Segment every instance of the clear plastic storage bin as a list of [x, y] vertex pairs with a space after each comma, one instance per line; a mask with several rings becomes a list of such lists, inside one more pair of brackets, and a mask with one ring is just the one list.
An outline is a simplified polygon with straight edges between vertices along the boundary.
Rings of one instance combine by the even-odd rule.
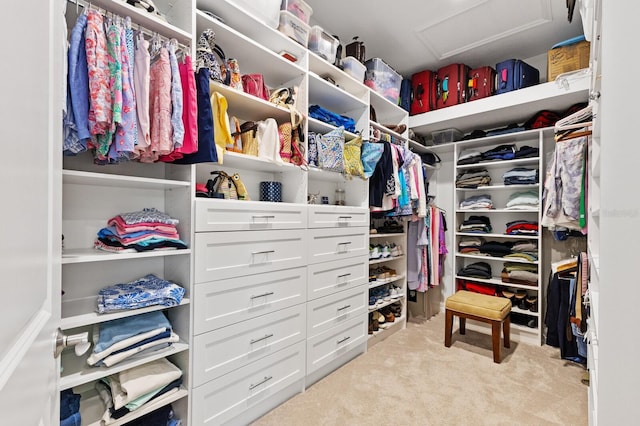
[[402, 77], [396, 72], [380, 58], [372, 58], [365, 62], [366, 69], [364, 83], [369, 87], [387, 99], [394, 104], [398, 103]]
[[280, 12], [280, 23], [278, 27], [278, 30], [297, 42], [306, 47], [309, 38], [310, 27], [301, 20], [296, 17], [290, 12], [281, 10]]
[[282, 0], [281, 10], [285, 10], [291, 13], [299, 19], [303, 21], [308, 25], [313, 11], [312, 7], [307, 4], [304, 0]]
[[335, 60], [337, 49], [339, 42], [336, 38], [325, 32], [321, 27], [316, 25], [311, 28], [308, 44], [308, 49], [317, 54], [332, 64]]
[[253, 16], [267, 25], [272, 28], [278, 28], [280, 18], [279, 13], [281, 0], [230, 0], [230, 3], [237, 5], [237, 7]]
[[360, 82], [363, 82], [364, 80], [366, 70], [366, 66], [358, 61], [355, 57], [349, 56], [342, 59], [342, 64], [345, 72]]
[[458, 141], [462, 139], [464, 135], [460, 130], [453, 128], [432, 132], [433, 143], [436, 145]]

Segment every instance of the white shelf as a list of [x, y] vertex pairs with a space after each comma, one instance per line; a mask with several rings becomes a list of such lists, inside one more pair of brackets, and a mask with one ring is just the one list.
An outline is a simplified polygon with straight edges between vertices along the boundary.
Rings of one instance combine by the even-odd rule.
[[290, 61], [273, 51], [264, 47], [259, 43], [234, 29], [210, 17], [199, 10], [196, 10], [196, 25], [198, 34], [208, 27], [214, 29], [217, 43], [228, 49], [226, 46], [232, 46], [232, 50], [228, 50], [226, 54], [238, 59], [240, 70], [242, 74], [262, 73], [269, 87], [276, 88], [284, 85], [296, 79], [300, 80], [306, 71], [297, 64]]
[[404, 279], [407, 276], [403, 274], [399, 274], [399, 275], [382, 280], [370, 281], [369, 284], [369, 289], [371, 289], [394, 282]]
[[61, 359], [61, 365], [65, 368], [61, 374], [59, 386], [60, 390], [67, 389], [97, 380], [110, 375], [135, 367], [145, 364], [151, 361], [169, 356], [189, 349], [189, 345], [181, 340], [165, 349], [156, 351], [144, 357], [132, 357], [117, 364], [110, 368], [104, 367], [93, 367], [88, 365], [86, 361], [92, 350], [79, 357], [75, 355], [73, 350], [63, 352]]
[[[370, 125], [375, 128], [379, 130], [380, 130], [381, 133], [385, 133], [390, 135], [397, 139], [398, 139], [404, 142], [408, 140], [407, 137], [390, 129], [382, 124], [379, 123], [374, 121], [370, 121]], [[387, 123], [394, 125], [398, 123]]]
[[455, 213], [517, 213], [538, 213], [539, 209], [457, 209]]
[[461, 257], [468, 258], [484, 260], [496, 260], [506, 262], [522, 263], [529, 264], [535, 264], [535, 265], [539, 264], [539, 261], [528, 261], [524, 259], [497, 257], [492, 256], [472, 255], [459, 253], [455, 253], [456, 257]]
[[370, 259], [369, 262], [370, 265], [382, 263], [389, 261], [401, 259], [405, 257], [405, 255], [399, 255], [401, 256], [389, 257], [378, 259]]
[[[62, 310], [61, 329], [65, 330], [127, 317], [138, 315], [144, 313], [161, 310], [174, 308], [175, 306], [156, 305], [138, 309], [121, 311], [102, 314], [96, 313], [97, 303], [97, 295], [93, 297], [66, 301], [62, 301]], [[179, 306], [190, 304], [190, 298], [183, 298]]]
[[[419, 154], [421, 153], [425, 153], [434, 152], [433, 147], [434, 146], [426, 146], [412, 140], [408, 140], [410, 150]], [[435, 166], [433, 166], [425, 165], [431, 168], [435, 168]]]
[[309, 69], [322, 78], [329, 77], [335, 81], [337, 86], [358, 98], [364, 99], [370, 89], [361, 82], [355, 79], [351, 76], [333, 65], [313, 52], [309, 51]]
[[478, 148], [482, 149], [488, 146], [494, 146], [505, 144], [512, 144], [519, 142], [526, 146], [529, 141], [538, 145], [540, 135], [541, 131], [545, 137], [551, 137], [554, 133], [554, 127], [546, 127], [510, 133], [483, 137], [459, 141], [451, 143], [444, 143], [437, 146], [443, 146], [450, 145], [463, 150]]
[[532, 165], [539, 165], [539, 157], [528, 157], [530, 158], [525, 158], [509, 160], [493, 161], [488, 161], [471, 164], [457, 165], [456, 168], [461, 169], [486, 168], [486, 169], [495, 168], [504, 168], [509, 166]]
[[539, 320], [538, 322], [538, 326], [534, 328], [526, 326], [527, 325], [522, 325], [515, 323], [512, 320], [511, 325], [512, 329], [519, 330], [517, 331], [535, 334], [538, 334], [539, 329], [542, 327], [542, 323], [541, 325]]
[[[367, 107], [366, 102], [354, 96], [342, 89], [321, 78], [321, 77], [313, 73], [309, 73], [309, 105], [315, 104], [335, 113], [349, 116], [349, 113], [364, 111]], [[351, 117], [355, 119], [358, 117]]]
[[114, 13], [123, 17], [130, 16], [134, 28], [139, 25], [152, 32], [156, 32], [168, 38], [174, 38], [181, 43], [191, 45], [192, 36], [190, 32], [166, 22], [143, 9], [132, 6], [124, 1], [108, 0], [93, 0], [89, 3], [93, 5]]
[[[279, 31], [266, 25], [260, 20], [256, 18], [249, 13], [241, 6], [229, 0], [196, 0], [197, 9], [213, 12], [224, 20], [227, 25], [237, 30], [248, 37], [254, 40], [259, 40], [260, 44], [267, 47], [278, 54], [281, 51], [286, 51], [293, 54], [298, 58], [298, 62], [306, 63], [306, 57], [307, 51], [306, 46], [302, 46]], [[231, 54], [231, 51], [224, 53]]]
[[380, 94], [371, 89], [369, 90], [370, 96], [370, 102], [376, 112], [376, 117], [378, 121], [384, 121], [390, 123], [397, 124], [407, 117], [408, 113], [398, 105], [390, 101]]
[[240, 91], [219, 83], [211, 81], [210, 84], [211, 90], [220, 92], [226, 99], [228, 104], [228, 113], [229, 117], [235, 116], [241, 121], [257, 121], [272, 118], [279, 122], [290, 121], [291, 117], [290, 110], [252, 95]]
[[543, 109], [556, 110], [562, 110], [573, 104], [587, 101], [591, 75], [584, 75], [570, 82], [570, 88], [566, 90], [560, 87], [554, 82], [544, 83], [514, 91], [493, 96], [409, 117], [409, 126], [418, 134], [430, 135], [432, 132], [449, 128], [456, 128], [464, 133], [477, 129], [490, 128], [498, 128], [514, 122], [522, 123], [538, 111]]
[[377, 304], [373, 306], [369, 305], [368, 310], [370, 312], [371, 312], [382, 309], [383, 308], [390, 305], [405, 299], [405, 295], [403, 294], [396, 298], [393, 298], [387, 301], [383, 301], [382, 303], [377, 303]]
[[[104, 403], [95, 390], [93, 389], [81, 393], [81, 397], [80, 412], [83, 425], [94, 426], [104, 426], [100, 419], [104, 413], [105, 409]], [[168, 404], [183, 398], [188, 395], [188, 390], [181, 386], [177, 391], [163, 395], [146, 403], [136, 410], [109, 424], [109, 426], [119, 426], [138, 418]]]
[[537, 285], [530, 285], [532, 286], [522, 284], [508, 283], [504, 282], [499, 278], [484, 279], [482, 278], [467, 277], [458, 275], [456, 275], [455, 278], [464, 280], [489, 284], [497, 285], [505, 287], [519, 288], [534, 291], [538, 291]]
[[502, 190], [523, 189], [538, 188], [539, 184], [528, 184], [506, 185], [494, 185], [482, 186], [475, 188], [456, 188], [456, 191], [463, 192], [475, 191], [496, 190]]
[[191, 249], [169, 250], [153, 250], [145, 252], [125, 253], [112, 253], [91, 248], [86, 249], [82, 249], [64, 250], [61, 261], [62, 264], [98, 262], [131, 259], [172, 256], [181, 255], [191, 255]]
[[[540, 318], [540, 314], [539, 312], [535, 312], [528, 310], [524, 310], [514, 306], [513, 307], [512, 305], [511, 312], [519, 313], [520, 314], [527, 315]], [[538, 305], [540, 306], [540, 304], [538, 301]]]
[[173, 180], [149, 178], [101, 173], [90, 172], [71, 170], [62, 170], [63, 184], [69, 184], [112, 187], [134, 188], [151, 190], [158, 189], [189, 188], [192, 182]]
[[480, 233], [471, 233], [457, 232], [456, 235], [461, 236], [483, 237], [490, 238], [496, 238], [519, 239], [532, 239], [539, 240], [540, 236], [515, 235], [488, 233], [484, 234]]
[[361, 180], [363, 179], [352, 177], [354, 178], [350, 179], [345, 175], [341, 173], [328, 170], [321, 169], [317, 167], [313, 166], [309, 166], [309, 178], [332, 182], [344, 183], [350, 180], [354, 180], [356, 179]]
[[[336, 129], [337, 127], [328, 123], [326, 123], [312, 117], [307, 117], [309, 131], [312, 131], [316, 133], [320, 133], [324, 134]], [[352, 132], [344, 131], [345, 136], [345, 140], [347, 141], [357, 138], [358, 134]]]
[[370, 239], [375, 238], [391, 238], [406, 235], [403, 233], [377, 233], [375, 234], [369, 234]]
[[276, 172], [283, 172], [302, 171], [303, 169], [293, 164], [284, 162], [279, 164], [258, 157], [230, 151], [225, 151], [222, 165], [215, 164], [215, 166], [228, 171], [229, 168], [261, 170], [261, 171]]

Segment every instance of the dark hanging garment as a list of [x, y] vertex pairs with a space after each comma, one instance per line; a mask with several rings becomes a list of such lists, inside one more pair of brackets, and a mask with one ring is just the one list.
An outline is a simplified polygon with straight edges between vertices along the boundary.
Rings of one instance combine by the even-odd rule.
[[173, 164], [191, 164], [209, 162], [218, 163], [216, 147], [214, 140], [214, 131], [212, 109], [210, 98], [210, 92], [209, 85], [210, 77], [208, 68], [202, 68], [196, 72], [197, 103], [198, 107], [197, 121], [198, 133], [198, 151], [192, 154], [186, 154], [183, 158], [175, 160]]

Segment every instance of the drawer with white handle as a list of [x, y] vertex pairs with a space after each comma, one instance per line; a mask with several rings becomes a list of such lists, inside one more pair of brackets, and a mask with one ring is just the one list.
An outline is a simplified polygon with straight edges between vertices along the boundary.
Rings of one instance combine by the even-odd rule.
[[367, 208], [346, 206], [310, 205], [308, 209], [309, 219], [309, 228], [360, 227], [369, 227], [369, 211]]
[[196, 199], [195, 208], [195, 232], [228, 231], [285, 229], [302, 229], [307, 227], [307, 206], [285, 203], [277, 203], [229, 200], [205, 199]]
[[309, 264], [343, 259], [348, 257], [363, 256], [368, 255], [368, 228], [359, 227], [342, 229], [334, 228], [326, 228], [312, 229], [308, 230], [309, 238]]
[[305, 302], [307, 290], [306, 279], [307, 273], [306, 268], [302, 267], [254, 275], [209, 282], [195, 285], [192, 300], [194, 313], [193, 330], [196, 335], [273, 312], [282, 309]]
[[219, 425], [228, 422], [240, 414], [250, 409], [293, 384], [305, 376], [305, 342], [300, 342], [267, 356], [257, 361], [198, 387], [194, 388], [192, 392], [192, 414], [191, 425]]
[[308, 287], [307, 296], [309, 300], [330, 295], [336, 292], [346, 290], [364, 284], [368, 282], [368, 261], [364, 258], [352, 257], [350, 258], [322, 263], [312, 264], [307, 267], [307, 283]]
[[360, 344], [367, 341], [367, 320], [366, 315], [347, 322], [341, 326], [333, 328], [325, 332], [307, 339], [307, 369], [306, 374], [309, 375], [318, 369], [339, 358]]
[[305, 339], [306, 309], [305, 303], [279, 311], [196, 336], [191, 350], [194, 355], [194, 386], [198, 386], [257, 360], [297, 342]]
[[307, 230], [281, 230], [273, 231], [251, 232], [247, 231], [208, 233], [195, 233], [195, 283], [219, 280], [233, 277], [257, 274], [288, 268], [300, 267], [307, 265]]
[[308, 320], [307, 327], [307, 336], [314, 336], [327, 330], [335, 326], [345, 323], [354, 318], [365, 318], [368, 311], [368, 287], [364, 285], [358, 287], [313, 300], [307, 303], [307, 316]]

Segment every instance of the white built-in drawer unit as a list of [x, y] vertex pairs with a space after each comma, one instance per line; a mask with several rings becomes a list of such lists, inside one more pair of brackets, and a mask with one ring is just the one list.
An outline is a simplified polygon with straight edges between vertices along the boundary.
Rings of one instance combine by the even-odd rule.
[[358, 318], [362, 321], [365, 318], [368, 311], [368, 287], [363, 285], [355, 288], [335, 293], [331, 295], [313, 300], [307, 303], [308, 312], [307, 333], [309, 337], [314, 336], [341, 324], [345, 323], [354, 318]]
[[342, 229], [336, 228], [328, 228], [308, 229], [309, 241], [309, 264], [338, 260], [349, 257], [363, 256], [368, 253], [368, 228], [359, 227]]
[[335, 261], [314, 264], [307, 266], [307, 271], [308, 299], [311, 300], [362, 285], [368, 283], [368, 264], [367, 260], [363, 258], [354, 257]]
[[196, 199], [195, 208], [195, 231], [199, 232], [286, 229], [302, 229], [307, 227], [307, 206], [285, 203], [254, 202], [248, 201], [203, 199]]
[[305, 342], [299, 342], [221, 377], [193, 389], [192, 396], [192, 412], [191, 425], [216, 425], [225, 423], [304, 377], [305, 373]]
[[367, 326], [366, 315], [361, 315], [360, 317], [346, 322], [325, 332], [307, 339], [307, 367], [306, 374], [308, 375], [313, 372], [345, 354], [360, 344], [366, 341], [367, 335]]
[[196, 336], [192, 348], [194, 356], [194, 383], [196, 387], [284, 348], [305, 339], [306, 306], [301, 304], [210, 332]]
[[306, 302], [307, 293], [306, 278], [307, 273], [306, 268], [302, 267], [254, 275], [196, 284], [192, 300], [194, 315], [193, 327], [195, 335], [227, 326], [231, 324], [263, 315], [298, 304]]
[[308, 209], [309, 221], [309, 228], [360, 227], [368, 227], [369, 223], [369, 214], [368, 209], [360, 207], [315, 205], [310, 205]]
[[207, 233], [195, 233], [195, 282], [198, 283], [254, 274], [260, 274], [286, 268], [292, 268], [306, 266], [307, 262], [307, 231], [303, 230], [266, 231], [252, 232], [244, 231]]

